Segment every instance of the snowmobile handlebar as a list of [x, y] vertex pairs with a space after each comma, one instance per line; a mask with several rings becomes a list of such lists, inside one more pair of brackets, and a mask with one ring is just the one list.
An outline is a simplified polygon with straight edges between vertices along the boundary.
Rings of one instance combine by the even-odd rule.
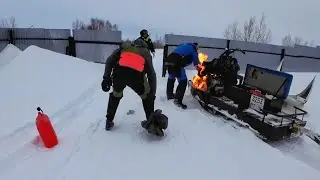
[[239, 51], [243, 54], [245, 54], [245, 51], [238, 48], [234, 49], [230, 49], [226, 48], [226, 49], [220, 56], [221, 59], [224, 55], [227, 56], [228, 56], [233, 53], [237, 51]]

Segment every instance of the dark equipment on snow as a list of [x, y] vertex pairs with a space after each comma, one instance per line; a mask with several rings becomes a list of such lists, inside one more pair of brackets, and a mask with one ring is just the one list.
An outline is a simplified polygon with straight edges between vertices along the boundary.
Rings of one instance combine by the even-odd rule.
[[[215, 115], [219, 115], [232, 120], [243, 126], [248, 127], [256, 133], [262, 139], [270, 141], [276, 141], [294, 135], [301, 135], [306, 124], [304, 117], [307, 113], [303, 108], [310, 94], [313, 84], [314, 78], [303, 92], [297, 95], [289, 95], [289, 93], [293, 77], [291, 74], [248, 64], [244, 76], [238, 75], [240, 68], [236, 59], [230, 55], [237, 51], [245, 54], [244, 50], [236, 49], [227, 49], [219, 57], [209, 61], [202, 62], [202, 70], [195, 75], [193, 80], [189, 80], [189, 84], [192, 96], [196, 99], [205, 110]], [[200, 89], [194, 79], [202, 79], [207, 86], [207, 89]], [[320, 138], [315, 134], [314, 139]]]
[[160, 137], [164, 136], [163, 130], [167, 129], [168, 125], [168, 118], [166, 115], [162, 114], [162, 110], [158, 109], [150, 116], [150, 118], [149, 119], [141, 122], [141, 126], [147, 130], [150, 133]]

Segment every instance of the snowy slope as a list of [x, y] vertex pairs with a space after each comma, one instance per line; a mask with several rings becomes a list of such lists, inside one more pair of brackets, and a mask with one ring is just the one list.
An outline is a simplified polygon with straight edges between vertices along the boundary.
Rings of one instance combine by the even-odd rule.
[[294, 77], [293, 83], [292, 84], [291, 93], [294, 94], [300, 93], [310, 82], [313, 78], [315, 75], [316, 77], [316, 81], [315, 79], [314, 87], [308, 101], [305, 105], [306, 110], [310, 113], [308, 118], [308, 122], [307, 127], [317, 132], [320, 132], [320, 124], [319, 115], [318, 111], [319, 109], [318, 105], [320, 101], [320, 96], [318, 95], [320, 90], [320, 84], [319, 82], [320, 78], [320, 74], [318, 73], [291, 73]]
[[8, 44], [0, 53], [0, 70], [7, 64], [11, 62], [21, 51], [20, 49], [15, 46], [11, 44]]
[[[319, 109], [318, 105], [320, 101], [320, 96], [317, 95], [320, 90], [319, 78], [320, 78], [319, 74], [315, 73], [291, 73], [294, 77], [292, 84], [291, 91], [290, 89], [290, 94], [296, 94], [301, 92], [309, 83], [313, 78], [316, 74], [316, 80], [310, 97], [308, 101], [305, 106], [305, 108], [309, 113], [308, 117], [306, 118], [308, 122], [306, 126], [307, 127], [320, 134], [320, 128], [319, 113]], [[316, 169], [320, 170], [320, 149], [318, 145], [317, 145], [311, 140], [307, 137], [303, 137], [301, 138], [293, 139], [286, 142], [282, 142], [273, 143], [272, 146], [282, 151], [283, 153], [303, 162]]]
[[[12, 180], [16, 179], [49, 180], [71, 179], [84, 180], [93, 179], [98, 180], [113, 179], [184, 179], [222, 179], [226, 180], [241, 179], [253, 180], [286, 179], [301, 179], [318, 180], [320, 175], [319, 171], [304, 163], [288, 156], [260, 140], [249, 131], [240, 129], [236, 130], [231, 126], [203, 112], [197, 103], [193, 101], [188, 91], [185, 100], [189, 108], [184, 111], [177, 108], [169, 101], [164, 98], [165, 94], [166, 78], [161, 78], [162, 51], [157, 51], [157, 56], [154, 62], [158, 75], [158, 86], [156, 104], [156, 108], [160, 108], [169, 118], [169, 126], [163, 139], [159, 139], [148, 135], [140, 126], [140, 122], [144, 117], [141, 100], [132, 90], [127, 89], [117, 112], [114, 131], [108, 132], [104, 131], [104, 125], [108, 94], [101, 91], [100, 84], [104, 66], [92, 63], [32, 46], [20, 54], [0, 72], [0, 110], [0, 179]], [[41, 106], [44, 111], [51, 117], [60, 140], [60, 144], [53, 149], [44, 149], [35, 138], [37, 133], [34, 123], [37, 106]], [[125, 115], [129, 109], [137, 111], [132, 115]]]

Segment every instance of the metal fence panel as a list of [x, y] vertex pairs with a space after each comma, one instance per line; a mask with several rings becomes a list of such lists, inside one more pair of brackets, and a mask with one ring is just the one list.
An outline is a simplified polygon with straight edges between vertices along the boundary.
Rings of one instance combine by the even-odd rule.
[[320, 60], [320, 50], [319, 48], [309, 47], [305, 47], [302, 46], [298, 47], [286, 47], [285, 50], [285, 54], [289, 56], [301, 56], [317, 58]]
[[296, 57], [292, 57], [286, 56], [285, 55], [283, 64], [283, 68], [282, 70], [286, 72], [320, 72], [320, 60], [316, 59], [307, 58], [301, 57], [302, 58]]
[[230, 48], [238, 48], [243, 50], [246, 51], [246, 54], [242, 54], [241, 52], [235, 52], [234, 57], [238, 59], [238, 62], [240, 66], [240, 72], [243, 73], [245, 72], [247, 64], [251, 64], [257, 66], [263, 67], [271, 69], [276, 69], [280, 62], [281, 58], [281, 53], [282, 47], [273, 45], [247, 42], [239, 41], [230, 41]]
[[[210, 38], [192, 36], [180, 35], [166, 34], [165, 37], [165, 42], [168, 46], [168, 54], [169, 54], [175, 49], [177, 45], [184, 43], [189, 43], [196, 42], [200, 45], [199, 51], [208, 55], [208, 59], [211, 60], [214, 58], [218, 57], [224, 50], [227, 46], [227, 41], [222, 39]], [[187, 66], [186, 69], [188, 70], [192, 70], [195, 68], [192, 66]]]
[[[53, 29], [33, 28], [16, 28], [18, 29], [14, 29], [15, 45], [22, 50], [24, 50], [31, 45], [35, 45], [41, 48], [42, 48], [54, 51], [60, 53], [65, 54], [66, 50], [66, 48], [68, 45], [68, 41], [67, 39], [70, 35], [70, 30], [66, 29]], [[62, 39], [60, 40], [57, 39]]]
[[318, 48], [299, 46], [297, 47], [286, 47], [285, 55], [285, 59], [283, 65], [283, 71], [292, 72], [320, 72], [320, 49]]
[[[119, 47], [119, 45], [113, 44], [94, 44], [94, 42], [90, 43], [82, 42], [81, 41], [94, 41], [104, 42], [121, 43], [121, 31], [114, 31], [82, 30], [73, 30], [73, 35], [75, 39], [76, 43], [76, 47], [77, 57], [84, 59], [88, 61], [100, 63], [105, 63], [106, 59], [113, 51]], [[76, 41], [80, 41], [79, 43]]]
[[68, 39], [71, 35], [71, 30], [69, 29], [45, 29], [45, 38], [51, 40], [45, 40], [45, 44], [47, 44], [49, 50], [50, 50], [64, 54], [66, 53], [66, 48], [69, 44]]
[[227, 46], [227, 41], [224, 39], [211, 38], [192, 36], [180, 35], [166, 34], [165, 37], [165, 43], [169, 45], [178, 45], [182, 43], [189, 43], [196, 42], [200, 45], [199, 46], [205, 47], [218, 48], [226, 48]]
[[9, 31], [8, 33], [9, 29], [7, 28], [0, 28], [0, 53], [9, 43]]
[[[44, 29], [40, 28], [16, 28], [14, 30], [15, 46], [22, 50], [24, 50], [31, 45], [35, 45], [41, 48], [47, 48], [44, 44], [44, 40], [38, 40], [45, 37], [44, 33], [45, 35]], [[28, 38], [34, 38], [32, 39], [26, 39]]]
[[[251, 64], [271, 69], [275, 69], [279, 65], [282, 55], [282, 49], [285, 49], [285, 60], [283, 66], [283, 71], [294, 72], [320, 72], [320, 53], [319, 48], [308, 47], [304, 47], [286, 48], [282, 46], [273, 45], [239, 41], [235, 41], [231, 40], [228, 48], [238, 48], [242, 49], [246, 51], [245, 55], [237, 51], [234, 55], [238, 60], [241, 69], [240, 72], [244, 74], [247, 64]], [[165, 34], [165, 42], [168, 46], [168, 54], [172, 52], [176, 45], [185, 42], [198, 42], [200, 46], [207, 46], [209, 49], [199, 49], [208, 55], [210, 59], [217, 57], [225, 50], [221, 49], [227, 47], [227, 39], [204, 38], [206, 37], [187, 36], [170, 34]]]

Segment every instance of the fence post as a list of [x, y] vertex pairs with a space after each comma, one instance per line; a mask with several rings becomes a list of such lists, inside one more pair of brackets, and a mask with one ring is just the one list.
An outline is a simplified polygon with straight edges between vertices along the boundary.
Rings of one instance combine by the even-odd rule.
[[163, 52], [163, 57], [162, 72], [162, 77], [165, 77], [166, 73], [166, 66], [164, 65], [165, 63], [166, 57], [167, 59], [168, 51], [168, 46], [169, 45], [165, 44]]
[[74, 37], [70, 36], [68, 38], [68, 47], [66, 48], [67, 52], [67, 54], [71, 56], [76, 57], [76, 50]]
[[285, 54], [285, 49], [284, 48], [281, 50], [280, 61], [284, 58]]
[[225, 48], [229, 49], [230, 47], [230, 40], [227, 40], [227, 47]]
[[14, 34], [13, 29], [9, 29], [8, 31], [9, 33], [9, 43], [15, 45], [14, 36]]
[[70, 55], [69, 50], [69, 46], [70, 45], [66, 46], [65, 54], [68, 55]]

